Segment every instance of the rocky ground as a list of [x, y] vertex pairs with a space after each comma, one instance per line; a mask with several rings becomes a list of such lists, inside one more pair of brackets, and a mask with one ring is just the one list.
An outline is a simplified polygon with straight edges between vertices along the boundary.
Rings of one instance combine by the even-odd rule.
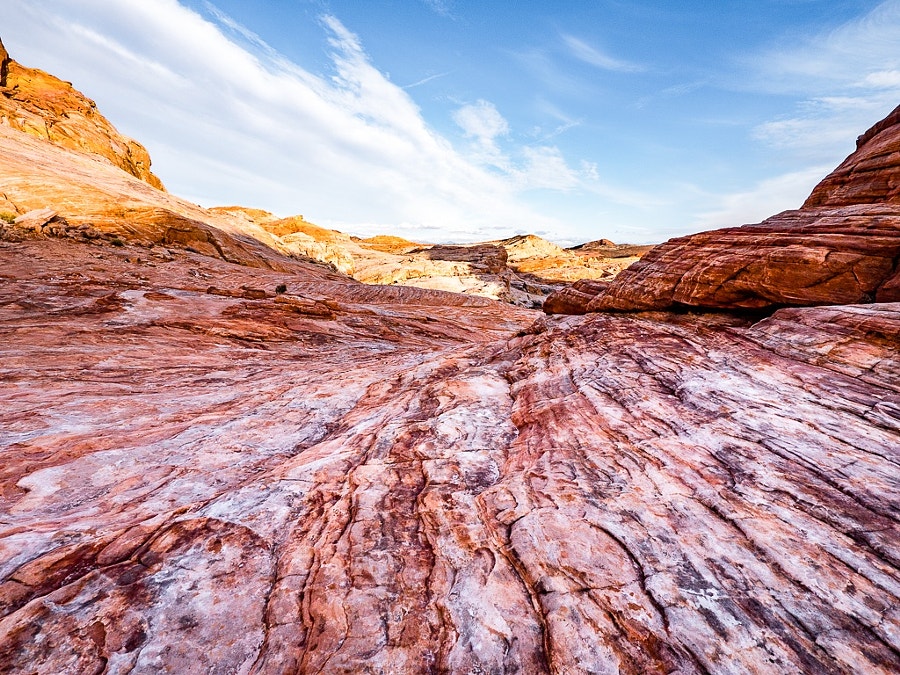
[[[899, 668], [898, 450], [900, 446], [900, 304], [782, 310], [758, 324], [736, 316], [649, 314], [555, 318], [464, 296], [334, 281], [316, 269], [285, 273], [255, 270], [186, 253], [45, 241], [3, 245], [0, 321], [4, 458], [0, 526], [0, 672], [543, 672], [890, 673]], [[288, 294], [268, 292], [286, 280]]]
[[[796, 246], [825, 246], [828, 275], [864, 295], [835, 302], [796, 297], [798, 286], [821, 293], [822, 283], [792, 284], [788, 264], [751, 267], [732, 306], [722, 300], [730, 268], [789, 232], [796, 215], [778, 221], [779, 233], [726, 237], [726, 255], [703, 247], [716, 236], [665, 244], [610, 283], [591, 278], [555, 295], [557, 306], [583, 315], [551, 315], [476, 296], [395, 285], [365, 285], [289, 248], [290, 236], [313, 231], [298, 222], [274, 224], [264, 213], [201, 210], [126, 173], [114, 163], [0, 126], [0, 209], [13, 208], [20, 221], [1, 224], [0, 269], [0, 673], [760, 673], [897, 673], [900, 664], [900, 304], [889, 295], [898, 260], [890, 254], [898, 226], [890, 189], [857, 204], [809, 204], [806, 209], [844, 209], [854, 232], [805, 233]], [[881, 170], [846, 170], [833, 182], [846, 195], [874, 194], [853, 181], [890, 184], [900, 165], [879, 149]], [[710, 272], [694, 296], [677, 284], [686, 272], [666, 268], [671, 246]], [[538, 242], [519, 239], [480, 250], [483, 265], [504, 263]], [[590, 311], [615, 286], [615, 298], [656, 298], [615, 313]], [[383, 237], [364, 246], [403, 257], [406, 243]], [[444, 246], [428, 255], [449, 263], [468, 253]], [[872, 271], [848, 279], [846, 268]]]

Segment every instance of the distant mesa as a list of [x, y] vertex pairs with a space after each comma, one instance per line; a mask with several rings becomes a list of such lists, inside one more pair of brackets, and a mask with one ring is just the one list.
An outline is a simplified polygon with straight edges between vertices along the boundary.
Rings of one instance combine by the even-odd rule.
[[414, 242], [397, 236], [387, 235], [378, 235], [368, 238], [362, 238], [352, 237], [353, 240], [370, 249], [386, 253], [399, 254], [405, 254], [415, 249], [422, 248], [423, 244]]
[[816, 187], [801, 209], [778, 214], [758, 224], [710, 231], [674, 239], [659, 245], [597, 292], [585, 288], [560, 290], [550, 296], [543, 307], [547, 313], [659, 310], [682, 308], [769, 310], [779, 307], [900, 301], [900, 106], [859, 138], [857, 150]]
[[615, 247], [616, 243], [608, 239], [602, 239], [593, 241], [570, 247], [570, 250], [582, 250], [600, 248], [610, 248]]

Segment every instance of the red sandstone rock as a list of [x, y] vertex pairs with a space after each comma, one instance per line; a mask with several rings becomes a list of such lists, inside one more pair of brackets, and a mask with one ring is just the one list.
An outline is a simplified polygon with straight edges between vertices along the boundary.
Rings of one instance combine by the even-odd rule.
[[590, 299], [570, 293], [564, 297], [558, 292], [548, 298], [547, 312], [582, 313], [591, 311], [664, 309], [679, 306], [725, 309], [762, 309], [781, 306], [884, 302], [900, 300], [900, 135], [900, 108], [859, 138], [859, 149], [816, 188], [801, 210], [781, 213], [755, 225], [711, 231], [671, 240], [655, 248], [613, 280], [608, 287]]
[[549, 314], [587, 314], [587, 306], [596, 296], [606, 290], [608, 282], [588, 280], [579, 280], [567, 287], [554, 292], [545, 301], [543, 305], [544, 311]]
[[[294, 256], [247, 211], [201, 209], [151, 187], [100, 161], [0, 127], [0, 185], [16, 213], [50, 207], [70, 221], [66, 229], [0, 245], [0, 673], [619, 673], [859, 673], [892, 675], [900, 670], [900, 303], [783, 309], [756, 324], [734, 315], [654, 313], [551, 318], [483, 298], [419, 288], [366, 285]], [[875, 218], [870, 207], [782, 216], [841, 251], [823, 257], [833, 280], [809, 282], [853, 294], [841, 264], [857, 268], [857, 288], [872, 288], [874, 259], [892, 248], [893, 206]], [[689, 292], [745, 299], [752, 289], [693, 275]], [[761, 294], [775, 293], [784, 281], [755, 272]], [[607, 290], [584, 280], [569, 291], [593, 297]], [[896, 291], [896, 273], [874, 291], [880, 299]], [[771, 231], [763, 234], [773, 251], [787, 234]], [[737, 256], [742, 235], [727, 244]]]
[[[726, 317], [599, 315], [546, 320], [535, 331], [524, 330], [536, 313], [451, 293], [433, 305], [417, 304], [418, 289], [375, 287], [324, 278], [320, 267], [299, 265], [291, 275], [178, 251], [166, 256], [51, 239], [0, 245], [0, 405], [4, 409], [0, 504], [0, 672], [285, 672], [756, 673], [897, 672], [900, 642], [897, 462], [900, 450], [900, 304], [782, 310], [756, 326]], [[234, 289], [288, 284], [296, 298], [340, 306], [331, 320], [285, 311], [285, 296], [255, 300], [209, 295], [201, 283]], [[392, 295], [357, 297], [357, 289]]]
[[857, 149], [833, 172], [818, 185], [804, 204], [802, 208], [833, 207], [869, 203], [873, 204], [890, 203], [900, 204], [900, 106], [857, 139]]
[[462, 246], [438, 245], [415, 251], [421, 253], [429, 259], [456, 262], [469, 262], [476, 271], [481, 271], [491, 274], [501, 273], [506, 270], [507, 252], [503, 247], [491, 244], [476, 244], [478, 245]]
[[881, 288], [894, 273], [896, 262], [900, 256], [900, 206], [871, 206], [865, 205], [826, 210], [814, 209], [786, 212], [753, 226], [712, 231], [672, 240], [655, 248], [640, 261], [621, 273], [606, 289], [588, 304], [587, 311], [651, 309], [663, 309], [678, 305], [712, 308], [763, 308], [782, 305], [840, 304], [875, 301]]
[[0, 87], [5, 87], [9, 69], [10, 58], [8, 52], [0, 40]]

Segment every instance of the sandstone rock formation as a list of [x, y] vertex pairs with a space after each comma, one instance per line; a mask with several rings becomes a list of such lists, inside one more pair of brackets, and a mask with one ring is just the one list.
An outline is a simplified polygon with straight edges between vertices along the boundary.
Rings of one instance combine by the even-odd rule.
[[857, 150], [817, 186], [804, 204], [802, 208], [837, 207], [858, 204], [882, 204], [887, 203], [900, 204], [900, 105], [894, 111], [857, 139]]
[[[900, 108], [859, 138], [859, 148], [816, 188], [801, 210], [784, 212], [755, 225], [718, 230], [670, 240], [649, 252], [594, 297], [579, 306], [576, 313], [588, 311], [665, 309], [675, 307], [766, 309], [781, 306], [900, 301]], [[563, 306], [551, 296], [547, 311]]]
[[519, 235], [508, 239], [461, 245], [442, 245], [424, 244], [389, 235], [382, 235], [364, 239], [315, 225], [298, 216], [281, 219], [268, 212], [236, 206], [210, 208], [211, 213], [233, 217], [264, 230], [274, 238], [276, 247], [295, 256], [320, 261], [364, 283], [415, 287], [463, 293], [500, 300], [523, 307], [540, 307], [549, 294], [564, 287], [568, 281], [583, 279], [612, 279], [652, 247], [620, 245], [604, 240], [566, 249], [534, 235]]
[[[160, 191], [100, 160], [0, 126], [0, 206], [24, 217], [0, 233], [0, 673], [36, 673], [481, 673], [884, 674], [900, 670], [900, 302], [781, 309], [763, 319], [740, 312], [549, 315], [480, 297], [413, 287], [366, 285], [285, 247], [286, 236], [337, 237], [251, 209], [205, 210]], [[840, 207], [863, 241], [890, 247], [893, 205]], [[584, 279], [555, 297], [577, 309], [617, 284]], [[383, 255], [465, 256], [457, 247], [412, 253], [403, 242], [380, 239], [369, 246]], [[806, 247], [844, 240], [802, 215]], [[510, 254], [504, 246], [481, 249], [485, 267]], [[432, 263], [473, 266], [470, 258]]]
[[586, 314], [589, 303], [597, 296], [605, 291], [609, 287], [609, 282], [590, 280], [579, 280], [570, 285], [551, 294], [543, 304], [544, 311], [549, 314]]
[[[0, 245], [0, 367], [4, 416], [0, 502], [0, 672], [468, 673], [473, 672], [894, 673], [900, 666], [898, 471], [900, 444], [900, 304], [782, 310], [756, 326], [738, 318], [665, 315], [571, 317], [533, 322], [536, 313], [477, 298], [332, 280], [321, 267], [301, 264], [289, 275], [180, 251], [166, 257], [131, 245], [116, 249], [54, 239]], [[206, 294], [205, 286], [272, 288], [283, 281], [293, 296], [328, 312], [303, 312], [270, 296], [255, 300]]]
[[101, 156], [120, 168], [158, 189], [164, 189], [162, 183], [150, 170], [151, 161], [146, 149], [135, 141], [120, 134], [109, 121], [98, 112], [95, 103], [73, 88], [71, 84], [39, 70], [25, 67], [10, 58], [8, 53], [0, 42], [0, 125], [11, 127], [70, 149]]
[[[50, 209], [67, 222], [67, 227], [45, 235], [129, 242], [147, 247], [156, 245], [186, 250], [247, 265], [287, 270], [292, 264], [289, 251], [262, 228], [232, 214], [215, 213], [152, 187], [94, 155], [73, 152], [0, 124], [0, 211], [19, 216], [35, 210]], [[0, 222], [0, 239], [20, 238], [23, 233], [11, 224]]]
[[610, 280], [638, 259], [653, 247], [647, 246], [618, 245], [608, 240], [590, 242], [566, 249], [534, 235], [521, 235], [496, 242], [507, 250], [510, 267], [519, 274], [537, 278], [547, 283], [570, 282], [584, 279], [593, 280]]

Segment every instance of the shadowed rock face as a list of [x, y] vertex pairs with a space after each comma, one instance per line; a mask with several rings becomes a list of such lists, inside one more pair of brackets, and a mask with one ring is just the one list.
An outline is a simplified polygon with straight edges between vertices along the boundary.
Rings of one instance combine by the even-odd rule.
[[[235, 208], [208, 211], [153, 188], [107, 163], [0, 127], [0, 206], [24, 215], [18, 224], [0, 229], [0, 673], [537, 673], [895, 674], [900, 666], [900, 302], [782, 309], [757, 324], [740, 315], [654, 312], [553, 317], [482, 298], [421, 288], [365, 285], [298, 256], [281, 238], [327, 237], [308, 223]], [[867, 244], [853, 264], [859, 284], [873, 284], [866, 259], [890, 256], [893, 205], [834, 216], [795, 216], [807, 248], [845, 236], [849, 221]], [[557, 298], [577, 310], [612, 287], [582, 280]], [[759, 295], [780, 284], [757, 275]], [[404, 251], [402, 242], [379, 240], [375, 245]]]
[[781, 213], [756, 225], [717, 230], [670, 240], [652, 250], [591, 298], [551, 295], [545, 305], [546, 312], [577, 313], [611, 310], [628, 311], [682, 307], [726, 309], [768, 309], [781, 306], [882, 302], [900, 301], [900, 107], [858, 139], [858, 150], [816, 188], [801, 210]]
[[549, 314], [587, 314], [587, 307], [593, 298], [608, 288], [608, 282], [589, 280], [579, 280], [569, 286], [551, 294], [544, 303], [543, 310]]
[[8, 52], [0, 40], [0, 87], [5, 87], [9, 68], [9, 64], [10, 58]]

